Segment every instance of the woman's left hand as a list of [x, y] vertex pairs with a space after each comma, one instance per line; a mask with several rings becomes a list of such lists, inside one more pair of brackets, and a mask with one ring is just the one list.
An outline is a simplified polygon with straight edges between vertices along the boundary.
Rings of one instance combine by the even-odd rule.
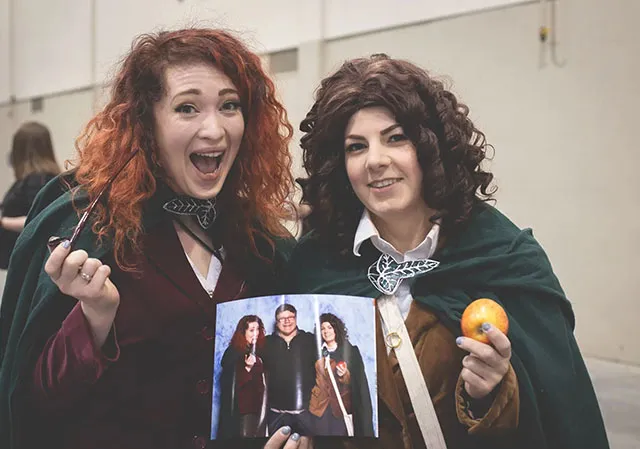
[[485, 323], [483, 327], [485, 333], [491, 342], [491, 346], [469, 338], [459, 336], [456, 342], [460, 348], [471, 353], [463, 358], [461, 376], [465, 383], [465, 389], [469, 396], [475, 399], [482, 399], [491, 393], [502, 380], [509, 370], [511, 354], [511, 343], [507, 336], [498, 329]]
[[288, 425], [281, 428], [271, 436], [264, 447], [264, 449], [314, 449], [313, 439], [310, 437], [301, 437], [299, 434], [295, 433], [291, 435], [291, 429]]
[[344, 375], [348, 373], [348, 370], [346, 362], [341, 362], [336, 365], [336, 370], [339, 377], [343, 377]]

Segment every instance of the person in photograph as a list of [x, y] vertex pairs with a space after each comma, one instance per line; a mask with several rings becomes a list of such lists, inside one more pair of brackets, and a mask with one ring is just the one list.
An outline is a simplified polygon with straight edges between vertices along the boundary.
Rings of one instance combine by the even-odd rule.
[[352, 422], [353, 430], [353, 436], [373, 436], [372, 413], [372, 407], [369, 389], [362, 358], [358, 346], [352, 345], [349, 341], [348, 331], [343, 321], [332, 313], [324, 313], [320, 315], [321, 357], [315, 362], [316, 383], [312, 391], [309, 409], [314, 434], [328, 436], [348, 436], [344, 412], [351, 416], [346, 418]]
[[240, 319], [228, 347], [225, 351], [221, 363], [221, 392], [218, 434], [219, 438], [247, 437], [265, 436], [266, 391], [264, 365], [260, 355], [264, 347], [266, 337], [265, 330], [262, 320], [257, 315], [246, 315]]
[[267, 337], [264, 355], [265, 370], [267, 374], [267, 422], [269, 435], [282, 426], [288, 426], [295, 432], [301, 435], [311, 435], [308, 410], [311, 393], [315, 380], [315, 371], [314, 367], [317, 357], [317, 347], [314, 335], [299, 328], [297, 324], [297, 310], [292, 304], [282, 304], [275, 310], [275, 331]]

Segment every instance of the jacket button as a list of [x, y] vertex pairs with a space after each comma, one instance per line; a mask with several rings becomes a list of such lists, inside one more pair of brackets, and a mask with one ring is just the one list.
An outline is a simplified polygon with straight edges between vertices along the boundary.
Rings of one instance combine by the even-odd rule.
[[192, 440], [193, 446], [198, 449], [205, 449], [207, 444], [207, 443], [204, 437], [200, 436], [194, 436]]
[[208, 380], [202, 379], [204, 380], [199, 380], [196, 384], [196, 389], [199, 394], [204, 395], [210, 392], [209, 384]]

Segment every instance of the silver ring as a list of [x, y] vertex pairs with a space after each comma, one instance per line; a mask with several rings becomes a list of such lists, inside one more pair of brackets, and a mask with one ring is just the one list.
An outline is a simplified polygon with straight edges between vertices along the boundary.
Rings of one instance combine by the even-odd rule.
[[80, 272], [79, 276], [85, 281], [88, 283], [91, 282], [92, 278], [93, 277], [84, 272]]

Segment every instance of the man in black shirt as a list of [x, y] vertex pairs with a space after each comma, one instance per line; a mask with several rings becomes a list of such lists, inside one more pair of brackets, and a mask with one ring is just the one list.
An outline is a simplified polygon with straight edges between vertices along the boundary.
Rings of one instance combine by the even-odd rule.
[[317, 358], [317, 347], [314, 335], [297, 327], [297, 310], [291, 304], [283, 304], [277, 308], [275, 313], [276, 323], [276, 331], [267, 337], [264, 358], [265, 370], [267, 378], [267, 420], [268, 430], [270, 435], [282, 426], [288, 425], [296, 432], [302, 435], [312, 435], [309, 423], [309, 415], [308, 408], [312, 389], [315, 383], [315, 362]]

